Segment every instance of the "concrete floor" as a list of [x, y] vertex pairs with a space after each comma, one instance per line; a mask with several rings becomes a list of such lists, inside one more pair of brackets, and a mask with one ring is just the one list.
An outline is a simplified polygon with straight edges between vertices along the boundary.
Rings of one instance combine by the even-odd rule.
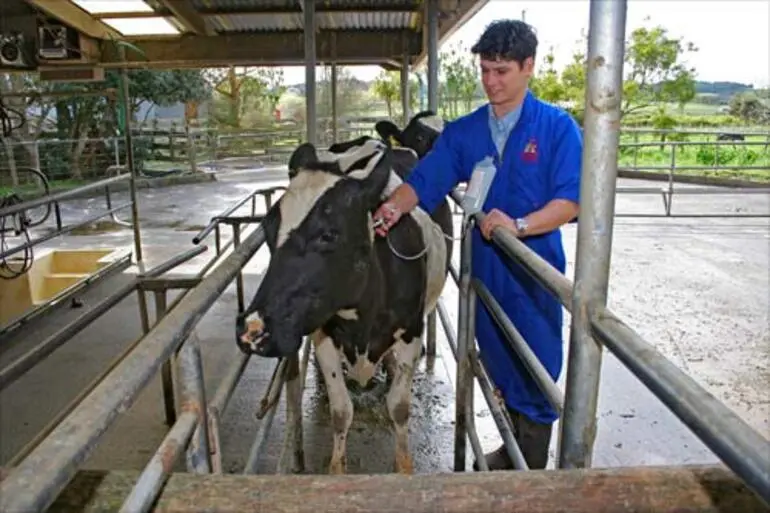
[[[765, 436], [770, 438], [768, 387], [770, 383], [770, 337], [768, 333], [770, 238], [768, 218], [748, 219], [678, 218], [618, 218], [615, 222], [609, 298], [610, 308], [648, 341]], [[133, 294], [0, 394], [0, 461], [5, 463], [140, 333], [137, 299]], [[616, 466], [716, 462], [709, 450], [609, 353], [605, 352], [599, 403], [599, 421], [594, 466]], [[217, 214], [254, 189], [283, 178], [283, 171], [229, 171], [220, 174], [218, 182], [139, 191], [139, 200], [146, 264], [151, 267], [192, 246], [192, 236]], [[439, 327], [439, 354], [432, 369], [423, 361], [416, 380], [411, 425], [412, 443], [417, 473], [450, 472], [452, 466], [455, 362]], [[135, 404], [116, 421], [84, 465], [89, 468], [142, 469], [166, 433], [158, 378], [147, 387]], [[225, 472], [242, 472], [258, 424], [253, 416], [272, 372], [272, 363], [252, 358], [221, 423]], [[355, 396], [356, 414], [348, 444], [350, 473], [378, 473], [391, 471], [392, 440], [383, 401], [384, 387], [380, 384]], [[196, 334], [203, 348], [206, 392], [210, 398], [237, 350], [231, 336], [236, 302], [233, 283], [197, 325]], [[5, 366], [130, 278], [132, 270], [99, 285], [83, 296], [83, 309], [65, 309], [0, 341], [0, 366]], [[305, 397], [305, 448], [309, 472], [324, 472], [331, 451], [328, 407], [313, 364], [309, 366]], [[767, 214], [770, 208], [767, 196], [714, 195], [675, 196], [673, 212], [718, 213], [744, 211]], [[51, 247], [122, 247], [132, 245], [131, 230], [105, 224], [51, 241]], [[617, 200], [617, 213], [663, 213], [660, 195], [620, 194]], [[484, 449], [494, 448], [500, 442], [488, 410], [478, 389], [476, 395], [477, 424]], [[282, 403], [258, 471], [273, 472], [279, 450], [284, 419]], [[62, 209], [65, 225], [104, 209], [104, 198], [68, 202]], [[244, 270], [247, 302], [255, 291], [268, 257], [263, 247]], [[213, 254], [213, 234], [208, 240], [211, 250], [175, 270], [174, 274], [194, 273]], [[568, 276], [573, 277], [576, 229], [573, 224], [564, 230], [569, 263]], [[452, 317], [456, 312], [457, 290], [452, 282], [446, 286], [444, 299]], [[622, 186], [649, 186], [653, 184], [620, 180]], [[563, 331], [569, 336], [569, 314]], [[126, 200], [120, 193], [113, 204]]]

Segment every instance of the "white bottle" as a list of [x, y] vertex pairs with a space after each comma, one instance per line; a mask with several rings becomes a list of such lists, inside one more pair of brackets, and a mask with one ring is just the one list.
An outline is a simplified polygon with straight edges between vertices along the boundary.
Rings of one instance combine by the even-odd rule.
[[494, 159], [488, 156], [476, 164], [469, 181], [468, 186], [462, 200], [462, 206], [466, 216], [470, 216], [482, 210], [482, 208], [485, 202], [492, 182], [495, 176], [497, 169], [494, 163]]

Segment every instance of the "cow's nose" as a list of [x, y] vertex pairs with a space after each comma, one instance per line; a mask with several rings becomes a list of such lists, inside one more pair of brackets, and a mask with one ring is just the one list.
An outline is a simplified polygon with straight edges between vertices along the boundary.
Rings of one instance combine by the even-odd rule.
[[260, 315], [256, 312], [246, 316], [239, 316], [236, 322], [236, 342], [239, 348], [244, 352], [248, 354], [260, 354], [264, 351], [260, 348], [264, 347], [269, 335], [265, 330], [265, 324]]

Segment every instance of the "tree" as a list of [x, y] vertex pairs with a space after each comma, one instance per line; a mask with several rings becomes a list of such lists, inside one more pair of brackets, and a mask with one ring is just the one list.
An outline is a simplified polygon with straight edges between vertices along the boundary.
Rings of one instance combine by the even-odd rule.
[[440, 56], [440, 70], [443, 77], [443, 86], [442, 103], [444, 107], [442, 115], [451, 118], [455, 118], [461, 114], [460, 108], [461, 104], [466, 113], [473, 109], [473, 101], [477, 94], [479, 87], [478, 71], [471, 54], [466, 48], [455, 46], [446, 52], [442, 52]]
[[371, 85], [373, 95], [377, 98], [385, 102], [387, 109], [389, 119], [393, 119], [393, 105], [401, 99], [400, 72], [388, 71], [382, 70]]
[[[698, 51], [693, 44], [669, 37], [666, 29], [660, 26], [649, 28], [638, 28], [632, 31], [626, 46], [624, 70], [623, 101], [621, 108], [621, 116], [664, 103], [675, 103], [682, 107], [695, 98], [694, 68], [688, 68], [682, 60], [686, 53]], [[561, 75], [561, 84], [565, 98], [575, 105], [573, 113], [583, 111], [586, 86], [586, 71], [587, 67], [585, 51], [581, 49], [573, 55], [573, 60], [563, 68]], [[582, 48], [588, 47], [585, 38], [579, 43]]]
[[229, 125], [235, 128], [241, 127], [244, 121], [244, 116], [248, 113], [252, 113], [252, 122], [261, 120], [272, 115], [286, 91], [283, 70], [279, 68], [267, 67], [240, 67], [231, 66], [227, 68], [206, 70], [206, 79], [217, 95], [217, 100], [222, 96], [228, 104], [224, 115], [218, 107], [219, 103], [215, 104], [214, 117], [218, 123]]
[[698, 49], [691, 43], [684, 44], [682, 39], [670, 38], [665, 28], [658, 26], [651, 29], [639, 28], [632, 31], [626, 52], [625, 63], [627, 76], [624, 85], [624, 98], [622, 111], [624, 115], [658, 103], [675, 103], [682, 106], [691, 101], [695, 96], [694, 68], [688, 68], [680, 60], [686, 52], [694, 52]]
[[545, 68], [542, 72], [535, 75], [530, 81], [530, 88], [538, 98], [551, 103], [561, 103], [569, 100], [566, 89], [554, 67], [555, 58], [553, 52], [553, 48], [549, 48], [549, 53], [544, 56], [544, 62]]
[[729, 105], [729, 110], [730, 114], [741, 119], [747, 123], [752, 123], [761, 124], [770, 123], [770, 108], [764, 104], [758, 95], [752, 92], [747, 92], [735, 95], [731, 99]]
[[[22, 89], [27, 92], [37, 91], [42, 95], [24, 106], [28, 117], [36, 118], [28, 123], [30, 127], [36, 127], [21, 134], [15, 134], [16, 139], [28, 148], [30, 165], [34, 167], [47, 167], [50, 173], [54, 167], [59, 173], [78, 179], [82, 178], [81, 157], [87, 149], [92, 156], [99, 151], [105, 151], [104, 143], [88, 142], [93, 138], [98, 139], [115, 135], [120, 128], [118, 121], [118, 105], [120, 100], [109, 99], [102, 95], [80, 95], [120, 87], [120, 72], [108, 69], [103, 82], [62, 84], [41, 82], [32, 74], [26, 74], [23, 79], [17, 78], [13, 85], [15, 90]], [[175, 70], [165, 71], [140, 69], [128, 71], [129, 92], [132, 102], [129, 115], [133, 117], [142, 103], [148, 102], [164, 106], [182, 102], [203, 100], [209, 95], [209, 88], [198, 70]], [[54, 125], [57, 138], [63, 140], [41, 158], [37, 145], [30, 144], [42, 135], [46, 125]], [[49, 92], [70, 93], [53, 99], [44, 95]], [[29, 115], [37, 111], [37, 116]], [[52, 113], [56, 116], [51, 120]]]

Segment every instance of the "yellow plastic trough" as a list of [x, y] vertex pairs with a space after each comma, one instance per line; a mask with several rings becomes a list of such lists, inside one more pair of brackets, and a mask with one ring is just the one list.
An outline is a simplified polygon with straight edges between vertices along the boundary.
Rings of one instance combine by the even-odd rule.
[[[126, 250], [111, 248], [89, 248], [87, 249], [36, 249], [34, 262], [28, 272], [16, 278], [8, 280], [0, 280], [0, 327], [41, 305], [66, 292], [125, 255]], [[22, 261], [9, 259], [8, 263], [9, 267], [16, 265], [19, 270], [22, 266]]]

